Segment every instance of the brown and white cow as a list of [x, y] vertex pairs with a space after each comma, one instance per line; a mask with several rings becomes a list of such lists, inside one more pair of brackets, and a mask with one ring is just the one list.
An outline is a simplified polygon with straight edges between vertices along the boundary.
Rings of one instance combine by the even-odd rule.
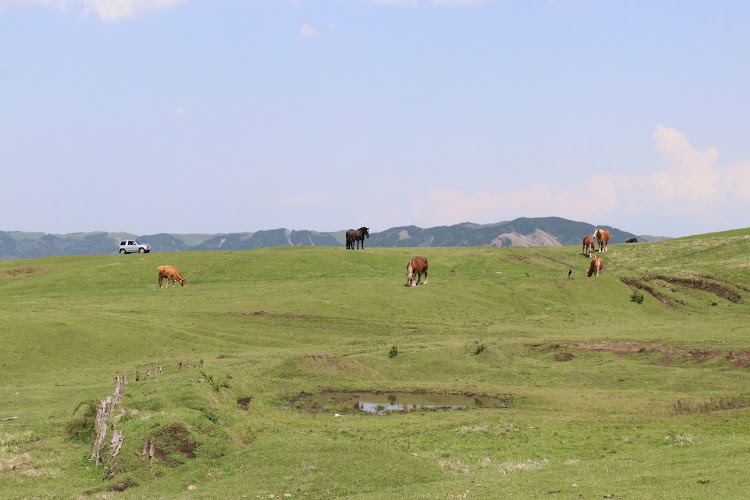
[[[422, 284], [427, 284], [427, 279], [428, 263], [426, 258], [420, 256], [416, 256], [407, 263], [407, 281], [406, 286], [417, 286], [421, 279], [422, 274], [424, 274], [424, 280]], [[414, 274], [417, 273], [417, 280], [414, 284]]]
[[173, 288], [175, 286], [174, 282], [177, 281], [184, 287], [186, 286], [186, 280], [182, 276], [177, 268], [173, 266], [159, 266], [157, 270], [158, 270], [159, 282], [159, 287], [162, 288], [162, 281], [165, 277], [167, 280], [166, 288], [171, 280]]
[[582, 253], [591, 258], [591, 254], [595, 252], [595, 244], [594, 240], [591, 235], [586, 235], [583, 239], [583, 248]]
[[598, 278], [600, 272], [603, 268], [603, 258], [596, 256], [592, 258], [589, 270], [588, 271], [588, 277], [591, 277], [594, 273]]
[[610, 232], [605, 229], [595, 229], [593, 236], [598, 241], [599, 247], [599, 252], [607, 251], [608, 242], [611, 238]]

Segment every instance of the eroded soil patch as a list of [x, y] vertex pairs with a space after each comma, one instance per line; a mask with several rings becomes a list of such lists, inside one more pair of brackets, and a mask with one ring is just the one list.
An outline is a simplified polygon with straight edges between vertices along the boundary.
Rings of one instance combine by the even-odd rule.
[[670, 308], [675, 308], [673, 301], [682, 305], [686, 304], [679, 300], [670, 298], [649, 285], [645, 282], [635, 278], [621, 277], [621, 281], [627, 285], [645, 291]]
[[35, 269], [31, 268], [24, 268], [22, 269], [10, 269], [0, 272], [0, 277], [11, 276], [18, 276], [24, 274], [31, 274], [35, 272]]
[[[670, 364], [675, 358], [684, 357], [694, 360], [696, 364], [701, 364], [716, 358], [723, 357], [732, 364], [734, 369], [744, 368], [750, 365], [750, 351], [742, 351], [736, 352], [720, 349], [694, 349], [666, 346], [659, 342], [646, 343], [635, 341], [616, 341], [605, 340], [596, 342], [561, 344], [532, 344], [528, 347], [543, 347], [555, 351], [562, 349], [596, 352], [610, 352], [622, 356], [637, 354], [661, 354], [661, 358], [656, 361], [657, 364], [666, 365]], [[558, 352], [552, 357], [558, 361], [564, 361], [563, 355], [570, 353]]]
[[701, 275], [702, 278], [709, 279], [714, 281], [718, 281], [735, 287], [746, 292], [750, 292], [750, 287], [737, 283], [733, 283], [725, 279], [710, 275]]
[[158, 429], [156, 436], [155, 457], [163, 461], [169, 466], [174, 466], [183, 465], [183, 458], [195, 458], [197, 446], [190, 433], [182, 424], [174, 423]]
[[267, 314], [266, 312], [261, 310], [262, 311], [248, 312], [228, 312], [229, 315], [245, 316], [252, 317], [259, 317], [264, 316]]
[[725, 286], [715, 282], [710, 282], [699, 279], [691, 278], [679, 278], [660, 275], [654, 275], [647, 278], [650, 280], [656, 279], [664, 281], [668, 283], [683, 286], [688, 288], [710, 292], [733, 303], [739, 303], [742, 299], [742, 295], [735, 291]]
[[673, 297], [668, 296], [660, 291], [649, 283], [657, 280], [664, 283], [667, 289], [675, 293], [675, 290], [669, 285], [675, 285], [696, 290], [708, 292], [734, 303], [741, 303], [743, 298], [741, 294], [735, 290], [717, 281], [720, 281], [741, 290], [747, 291], [749, 290], [741, 285], [729, 283], [723, 280], [709, 276], [703, 276], [704, 279], [694, 278], [684, 278], [672, 277], [664, 275], [646, 275], [641, 278], [621, 277], [621, 281], [627, 285], [647, 292], [670, 308], [674, 308], [675, 304], [686, 305], [686, 303]]

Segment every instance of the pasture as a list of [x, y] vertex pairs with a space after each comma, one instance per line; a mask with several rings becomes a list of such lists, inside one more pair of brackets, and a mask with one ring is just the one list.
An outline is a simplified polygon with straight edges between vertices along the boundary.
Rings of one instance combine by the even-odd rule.
[[[356, 253], [333, 247], [286, 247], [248, 251], [66, 257], [0, 262], [0, 420], [0, 438], [0, 498], [540, 498], [744, 498], [750, 486], [750, 229], [659, 242], [612, 245], [604, 255], [604, 269], [599, 277], [585, 277], [590, 262], [579, 245], [553, 248], [370, 248]], [[295, 397], [323, 392], [387, 391], [489, 396], [509, 401], [505, 407], [367, 414], [332, 405], [314, 413], [295, 408]], [[121, 453], [98, 468], [90, 462], [94, 404], [113, 393], [114, 377], [127, 372], [130, 380], [111, 426], [125, 433]], [[407, 260], [421, 254], [431, 262], [429, 284], [405, 288]], [[190, 286], [159, 289], [156, 268], [164, 263], [178, 267]], [[144, 440], [153, 436], [157, 445], [153, 471], [141, 459]], [[159, 366], [164, 371], [145, 380], [145, 372]]]

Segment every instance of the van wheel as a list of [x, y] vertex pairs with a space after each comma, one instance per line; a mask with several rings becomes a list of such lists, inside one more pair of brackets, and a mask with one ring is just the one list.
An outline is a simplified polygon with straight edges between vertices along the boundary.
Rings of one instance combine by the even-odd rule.
[[126, 250], [124, 249], [120, 249], [119, 253], [122, 254], [126, 254]]

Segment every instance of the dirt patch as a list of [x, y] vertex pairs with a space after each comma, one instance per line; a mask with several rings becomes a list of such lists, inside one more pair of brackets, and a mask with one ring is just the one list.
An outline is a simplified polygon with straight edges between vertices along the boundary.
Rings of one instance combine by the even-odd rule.
[[248, 397], [238, 398], [236, 401], [238, 406], [244, 409], [245, 410], [247, 410], [250, 402], [254, 399], [250, 396], [246, 396]]
[[645, 291], [650, 294], [669, 308], [675, 309], [673, 301], [682, 305], [686, 303], [676, 299], [671, 299], [664, 294], [655, 289], [643, 281], [634, 278], [620, 277], [621, 281], [627, 285]]
[[[622, 356], [638, 354], [662, 354], [655, 364], [664, 365], [669, 365], [678, 357], [690, 358], [697, 364], [701, 364], [717, 358], [723, 357], [732, 364], [734, 369], [746, 368], [750, 363], [750, 351], [733, 352], [728, 350], [716, 349], [691, 349], [664, 345], [660, 342], [647, 343], [634, 341], [616, 341], [604, 340], [599, 342], [564, 344], [528, 344], [528, 347], [545, 348], [552, 350], [566, 349], [596, 352], [610, 352]], [[567, 359], [557, 359], [557, 356], [563, 356], [571, 353], [559, 352], [552, 357], [557, 361], [567, 361]]]
[[[622, 277], [621, 280], [625, 284], [647, 292], [670, 308], [675, 308], [675, 304], [686, 305], [686, 303], [673, 297], [670, 297], [650, 285], [649, 282], [657, 280], [663, 282], [668, 290], [675, 292], [675, 289], [669, 285], [674, 285], [707, 292], [714, 294], [733, 303], [741, 303], [743, 298], [741, 294], [735, 290], [716, 281], [728, 282], [714, 277], [703, 276], [704, 279], [690, 278], [681, 278], [662, 275], [646, 275], [639, 279], [635, 278]], [[730, 284], [738, 289], [745, 290], [742, 285]], [[706, 281], [707, 278], [715, 281]]]
[[90, 496], [99, 494], [105, 492], [122, 492], [130, 488], [133, 488], [139, 486], [139, 483], [134, 479], [129, 477], [118, 481], [113, 484], [103, 486], [94, 490], [84, 492], [84, 496]]
[[670, 277], [662, 275], [649, 276], [647, 280], [658, 279], [668, 283], [683, 286], [688, 288], [710, 292], [733, 303], [738, 303], [742, 301], [742, 295], [735, 291], [725, 286], [718, 283], [705, 281], [700, 279], [688, 278], [682, 278]]
[[264, 316], [267, 314], [266, 312], [261, 310], [262, 311], [248, 312], [228, 312], [229, 315], [239, 316], [258, 317]]
[[124, 491], [129, 488], [136, 487], [140, 484], [132, 478], [128, 478], [117, 482], [113, 485], [107, 487], [105, 491], [113, 491], [120, 492]]
[[735, 369], [746, 368], [750, 363], [750, 352], [746, 351], [735, 353], [733, 352], [728, 354], [728, 359], [733, 365]]
[[709, 279], [714, 281], [718, 281], [735, 287], [746, 292], [750, 292], [750, 287], [737, 283], [733, 283], [725, 279], [710, 275], [701, 275], [702, 278]]
[[155, 458], [161, 460], [169, 466], [178, 466], [183, 464], [183, 458], [196, 458], [197, 443], [192, 438], [190, 432], [181, 424], [177, 423], [173, 423], [158, 430], [156, 434], [155, 451]]
[[560, 353], [556, 353], [551, 357], [556, 361], [564, 362], [572, 360], [574, 358], [573, 354], [566, 352], [558, 352]]
[[18, 276], [24, 274], [31, 274], [35, 272], [35, 269], [31, 268], [24, 268], [22, 269], [10, 269], [0, 272], [0, 277], [11, 276]]

